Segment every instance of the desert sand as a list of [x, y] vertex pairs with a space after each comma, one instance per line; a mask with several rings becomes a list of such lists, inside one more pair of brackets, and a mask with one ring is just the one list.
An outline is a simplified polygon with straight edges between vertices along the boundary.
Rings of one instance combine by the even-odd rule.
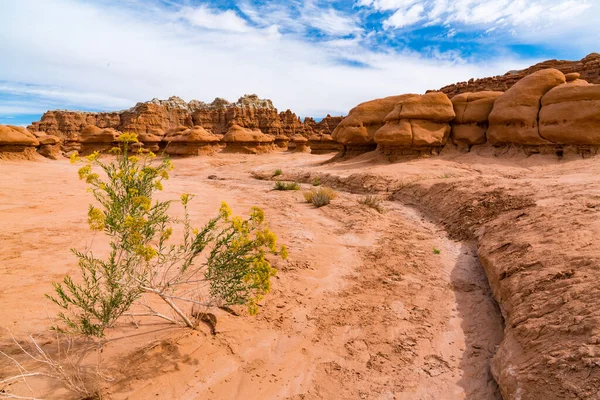
[[[174, 159], [175, 170], [159, 197], [175, 199], [184, 191], [197, 195], [190, 208], [194, 221], [203, 222], [215, 214], [222, 199], [228, 202], [236, 214], [243, 214], [254, 204], [264, 209], [271, 228], [289, 248], [289, 260], [272, 260], [278, 271], [271, 293], [262, 302], [257, 316], [235, 315], [216, 309], [218, 321], [214, 337], [203, 324], [193, 331], [147, 317], [125, 317], [109, 334], [101, 355], [103, 379], [95, 381], [105, 399], [177, 398], [182, 399], [311, 399], [323, 398], [366, 399], [501, 399], [489, 367], [504, 335], [503, 319], [478, 258], [486, 255], [484, 237], [474, 235], [468, 220], [457, 220], [455, 211], [465, 202], [476, 208], [476, 200], [460, 197], [461, 190], [474, 196], [504, 191], [523, 202], [506, 208], [487, 207], [497, 215], [534, 204], [549, 233], [565, 218], [581, 229], [553, 237], [561, 253], [575, 252], [597, 258], [600, 226], [592, 216], [600, 205], [600, 177], [595, 159], [558, 160], [556, 156], [495, 155], [490, 152], [480, 154], [451, 152], [435, 158], [408, 159], [391, 164], [374, 153], [347, 160], [330, 161], [331, 155], [277, 153], [258, 156], [233, 154]], [[66, 274], [77, 274], [76, 260], [68, 249], [89, 247], [100, 255], [106, 250], [102, 237], [89, 230], [85, 217], [91, 198], [69, 161], [40, 159], [0, 161], [0, 274], [4, 277], [0, 293], [0, 347], [27, 363], [11, 343], [10, 334], [24, 343], [30, 334], [51, 353], [57, 341], [49, 328], [58, 309], [43, 296]], [[326, 185], [336, 187], [340, 195], [328, 206], [317, 209], [303, 202], [301, 191], [273, 192], [272, 171], [281, 167], [283, 180], [299, 180], [305, 190], [316, 176]], [[10, 393], [45, 398], [75, 398], [57, 382], [33, 378], [28, 381], [35, 396], [21, 383], [10, 386]], [[357, 202], [367, 193], [380, 194], [386, 211], [382, 214]], [[15, 366], [6, 359], [0, 360], [0, 376], [10, 376]], [[490, 215], [479, 215], [475, 225], [492, 219]], [[100, 354], [89, 354], [90, 369]]]

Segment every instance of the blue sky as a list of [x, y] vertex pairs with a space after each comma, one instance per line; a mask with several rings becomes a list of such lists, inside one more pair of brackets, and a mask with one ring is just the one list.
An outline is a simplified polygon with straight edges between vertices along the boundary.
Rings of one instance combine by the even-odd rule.
[[22, 125], [37, 119], [48, 109], [72, 109], [99, 111], [126, 109], [141, 101], [178, 95], [188, 101], [194, 99], [209, 101], [220, 96], [232, 101], [246, 93], [255, 93], [262, 97], [271, 98], [280, 110], [291, 109], [302, 116], [322, 117], [327, 114], [344, 114], [357, 103], [377, 97], [412, 92], [418, 93], [458, 81], [499, 74], [550, 58], [579, 59], [593, 51], [600, 51], [600, 0], [352, 0], [343, 1], [297, 0], [8, 0], [0, 2], [0, 55], [0, 123]]

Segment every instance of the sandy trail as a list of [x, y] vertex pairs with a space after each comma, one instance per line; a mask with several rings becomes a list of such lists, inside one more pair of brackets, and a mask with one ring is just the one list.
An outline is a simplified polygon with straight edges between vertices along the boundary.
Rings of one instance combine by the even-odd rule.
[[[257, 317], [236, 317], [218, 310], [217, 335], [177, 328], [153, 319], [137, 319], [137, 325], [125, 320], [112, 330], [102, 358], [112, 381], [102, 383], [105, 398], [250, 399], [305, 398], [417, 399], [500, 398], [489, 370], [489, 361], [502, 337], [502, 323], [472, 243], [451, 241], [444, 232], [408, 207], [386, 201], [383, 215], [358, 203], [359, 196], [343, 192], [331, 205], [318, 210], [302, 202], [301, 193], [272, 191], [272, 182], [253, 179], [250, 171], [323, 169], [317, 165], [331, 156], [274, 154], [259, 156], [223, 155], [175, 160], [174, 176], [166, 184], [162, 198], [177, 198], [183, 191], [198, 195], [191, 206], [192, 218], [200, 223], [214, 215], [222, 199], [228, 202], [236, 213], [245, 213], [252, 204], [264, 208], [270, 226], [290, 249], [290, 259], [276, 262], [279, 274]], [[101, 237], [94, 238], [86, 225], [86, 211], [91, 199], [83, 184], [76, 180], [76, 168], [66, 161], [0, 162], [0, 273], [4, 279], [0, 292], [0, 346], [8, 346], [7, 328], [19, 339], [31, 333], [52, 345], [48, 316], [57, 311], [43, 296], [66, 273], [77, 273], [76, 262], [67, 249], [90, 246], [101, 253], [104, 243]], [[33, 382], [41, 397], [65, 399], [66, 393], [47, 383]], [[10, 373], [8, 363], [0, 360], [0, 376]], [[25, 394], [22, 384], [8, 389]]]

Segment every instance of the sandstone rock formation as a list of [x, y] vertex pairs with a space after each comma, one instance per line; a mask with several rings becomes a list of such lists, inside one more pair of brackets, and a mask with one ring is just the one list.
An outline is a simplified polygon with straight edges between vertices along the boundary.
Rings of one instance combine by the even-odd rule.
[[62, 155], [60, 144], [60, 140], [57, 136], [51, 135], [41, 135], [37, 137], [39, 143], [39, 147], [37, 150], [38, 153], [47, 158], [55, 160], [60, 159]]
[[233, 124], [223, 137], [222, 141], [227, 145], [224, 151], [249, 154], [258, 154], [270, 152], [274, 150], [274, 137], [266, 135], [258, 129], [249, 129]]
[[582, 79], [595, 84], [600, 84], [600, 53], [592, 53], [579, 61], [551, 60], [542, 62], [520, 71], [511, 71], [501, 76], [490, 77], [481, 79], [472, 79], [467, 82], [461, 82], [443, 87], [439, 91], [445, 93], [451, 98], [458, 94], [467, 92], [490, 91], [506, 91], [524, 77], [540, 70], [551, 68], [557, 69], [565, 74], [575, 73], [579, 73]]
[[375, 149], [376, 145], [374, 138], [375, 134], [384, 124], [384, 119], [394, 108], [399, 101], [406, 99], [408, 95], [402, 95], [398, 96], [391, 96], [362, 103], [352, 109], [347, 116], [336, 128], [332, 134], [333, 139], [343, 144], [347, 149], [356, 150], [371, 150]]
[[539, 115], [539, 133], [542, 139], [561, 145], [585, 145], [600, 146], [600, 85], [589, 84], [582, 79], [573, 79], [565, 84], [559, 85], [547, 92], [540, 102], [542, 106]]
[[288, 145], [290, 141], [290, 139], [288, 136], [280, 134], [280, 135], [275, 136], [274, 141], [275, 148], [279, 150], [284, 150], [284, 151], [288, 149]]
[[487, 134], [488, 141], [494, 145], [516, 144], [521, 145], [542, 145], [550, 143], [540, 136], [538, 121], [538, 116], [542, 97], [552, 88], [566, 82], [565, 74], [555, 69], [545, 69], [534, 73], [525, 77], [496, 99], [492, 110], [489, 116], [489, 128]]
[[191, 128], [181, 126], [167, 132], [163, 139], [165, 146], [165, 153], [172, 155], [201, 155], [212, 154], [220, 150], [220, 146], [221, 138], [207, 131], [200, 126], [195, 126]]
[[324, 154], [332, 152], [336, 152], [343, 149], [343, 145], [338, 142], [334, 140], [330, 134], [312, 134], [308, 139], [308, 145], [310, 148], [312, 154]]
[[139, 142], [143, 145], [142, 150], [146, 151], [159, 152], [161, 144], [164, 140], [164, 135], [159, 135], [152, 133], [139, 133], [137, 136]]
[[301, 135], [299, 134], [292, 137], [291, 141], [292, 145], [288, 147], [295, 152], [303, 153], [306, 152], [310, 152], [310, 148], [308, 146], [308, 139]]
[[313, 118], [307, 117], [304, 121], [305, 129], [306, 133], [323, 134], [327, 134], [331, 135], [335, 129], [344, 118], [343, 116], [332, 117], [331, 115], [327, 114], [327, 116], [317, 123]]
[[56, 111], [49, 111], [44, 114], [39, 122], [35, 122], [27, 128], [32, 132], [42, 132], [56, 136], [63, 140], [72, 135], [78, 135], [86, 127], [90, 125], [98, 127], [102, 129], [107, 128], [119, 129], [120, 125], [120, 113], [95, 113], [83, 112], [54, 110]]
[[445, 94], [433, 92], [423, 95], [415, 95], [411, 94], [405, 95], [397, 102], [393, 109], [384, 119], [385, 125], [375, 132], [374, 140], [381, 148], [388, 147], [439, 147], [445, 144], [450, 134], [450, 127], [449, 123], [455, 116], [452, 104]]
[[451, 98], [456, 116], [452, 123], [452, 130], [451, 134], [452, 140], [455, 144], [463, 144], [469, 146], [479, 144], [483, 144], [487, 141], [486, 134], [488, 127], [488, 118], [496, 99], [503, 94], [502, 92], [486, 91], [481, 92], [469, 93], [463, 93]]
[[[260, 99], [255, 95], [244, 95], [235, 104], [219, 98], [210, 103], [193, 100], [188, 103], [174, 95], [167, 100], [154, 99], [148, 102], [140, 103], [128, 110], [109, 113], [97, 113], [66, 111], [59, 110], [46, 112], [39, 122], [35, 122], [29, 127], [31, 131], [40, 132], [57, 136], [66, 143], [70, 143], [73, 149], [78, 137], [87, 126], [95, 126], [101, 129], [111, 128], [121, 132], [137, 133], [147, 149], [154, 149], [157, 142], [155, 138], [164, 136], [167, 131], [183, 126], [189, 128], [199, 125], [211, 133], [219, 135], [227, 133], [232, 124], [253, 130], [259, 129], [262, 133], [274, 136], [281, 135], [291, 137], [297, 134], [307, 135], [313, 132], [331, 133], [342, 117], [327, 117], [317, 124], [309, 118], [306, 125], [290, 110], [279, 113], [270, 100]], [[153, 135], [146, 140], [140, 135]]]
[[[292, 137], [297, 134], [305, 135], [306, 131], [305, 127], [300, 118], [295, 115], [290, 109], [287, 110], [279, 114], [279, 118], [281, 127], [279, 133], [283, 134], [289, 137]], [[271, 134], [276, 134], [276, 132], [261, 129], [264, 133]]]
[[0, 125], [0, 152], [13, 152], [18, 153], [23, 152], [28, 149], [35, 149], [39, 145], [39, 141], [33, 134], [23, 127], [8, 125]]
[[87, 125], [81, 132], [79, 136], [79, 142], [80, 146], [79, 151], [83, 154], [88, 154], [96, 151], [105, 152], [116, 146], [116, 142], [120, 134], [121, 133], [112, 128], [108, 128], [102, 129], [93, 125]]

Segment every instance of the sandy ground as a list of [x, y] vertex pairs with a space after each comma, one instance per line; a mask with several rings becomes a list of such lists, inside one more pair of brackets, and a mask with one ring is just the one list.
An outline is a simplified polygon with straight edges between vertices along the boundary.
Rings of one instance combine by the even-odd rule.
[[[125, 319], [112, 330], [102, 352], [102, 369], [105, 379], [99, 381], [104, 399], [127, 399], [496, 399], [501, 397], [490, 372], [490, 361], [503, 337], [503, 322], [469, 236], [447, 227], [450, 235], [404, 202], [390, 200], [396, 190], [419, 181], [454, 182], [463, 179], [520, 179], [528, 190], [551, 174], [554, 182], [597, 179], [590, 171], [590, 160], [573, 160], [572, 174], [556, 176], [561, 167], [548, 158], [506, 162], [473, 155], [457, 155], [391, 164], [365, 158], [324, 164], [332, 155], [278, 154], [256, 156], [232, 155], [178, 159], [174, 162], [176, 169], [160, 197], [176, 199], [183, 191], [197, 195], [191, 206], [192, 218], [200, 224], [215, 214], [221, 200], [227, 201], [238, 215], [246, 212], [253, 204], [263, 208], [272, 229], [289, 248], [289, 260], [274, 262], [279, 271], [270, 294], [264, 300], [257, 317], [235, 316], [217, 309], [217, 336], [204, 329], [192, 331], [149, 318]], [[11, 344], [9, 331], [22, 342], [31, 334], [49, 349], [56, 344], [48, 329], [57, 310], [44, 296], [66, 273], [77, 274], [76, 260], [68, 249], [90, 247], [100, 255], [105, 249], [102, 237], [92, 235], [85, 221], [91, 197], [76, 177], [76, 167], [65, 161], [0, 161], [0, 348], [22, 360]], [[278, 167], [284, 171], [283, 178], [311, 182], [317, 175], [326, 183], [340, 187], [340, 196], [329, 206], [317, 209], [303, 202], [301, 193], [272, 191], [272, 182], [255, 178], [267, 177]], [[74, 398], [57, 383], [33, 379], [28, 382], [38, 398]], [[363, 195], [349, 192], [390, 194], [382, 214], [357, 202]], [[33, 396], [21, 382], [3, 389], [10, 393]], [[0, 360], [0, 378], [14, 373], [13, 365], [5, 359]]]

